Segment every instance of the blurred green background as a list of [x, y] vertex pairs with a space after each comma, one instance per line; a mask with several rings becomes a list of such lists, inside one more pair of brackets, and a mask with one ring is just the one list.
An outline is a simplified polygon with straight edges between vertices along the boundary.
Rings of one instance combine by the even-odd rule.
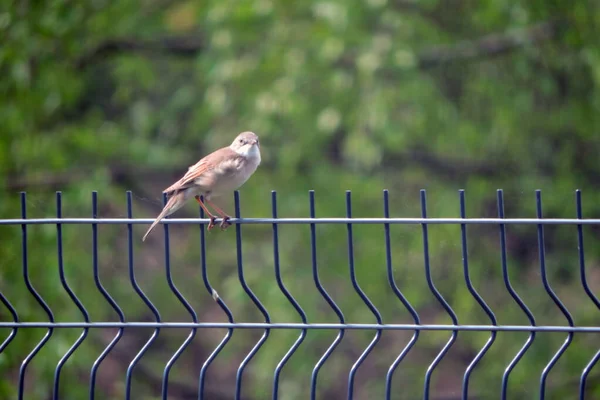
[[[27, 216], [37, 218], [56, 216], [55, 190], [62, 191], [64, 217], [91, 217], [91, 191], [98, 191], [99, 217], [126, 217], [126, 189], [133, 192], [134, 217], [152, 218], [160, 211], [161, 192], [202, 156], [229, 143], [241, 131], [252, 130], [260, 136], [263, 164], [240, 191], [243, 217], [270, 217], [271, 190], [278, 190], [279, 217], [308, 217], [308, 190], [315, 189], [317, 217], [345, 216], [345, 190], [352, 190], [353, 217], [383, 216], [382, 189], [389, 189], [392, 217], [420, 217], [419, 189], [427, 189], [429, 217], [459, 217], [458, 189], [466, 189], [468, 217], [496, 217], [496, 188], [504, 188], [507, 217], [535, 217], [535, 189], [542, 189], [545, 217], [575, 217], [574, 189], [582, 188], [585, 218], [600, 215], [598, 162], [600, 115], [600, 6], [594, 1], [500, 0], [228, 0], [4, 1], [0, 6], [0, 130], [1, 218], [20, 218], [19, 191], [27, 191]], [[469, 262], [474, 285], [492, 308], [500, 324], [528, 324], [527, 318], [503, 287], [498, 226], [468, 226]], [[431, 267], [434, 281], [463, 324], [490, 324], [489, 319], [466, 288], [462, 270], [460, 226], [430, 226]], [[598, 325], [599, 311], [580, 287], [576, 226], [549, 226], [545, 228], [548, 278], [578, 324]], [[541, 284], [536, 226], [507, 227], [508, 267], [515, 288], [535, 315], [537, 324], [567, 324]], [[393, 268], [396, 282], [425, 323], [451, 323], [425, 282], [421, 226], [391, 226]], [[309, 322], [337, 322], [336, 316], [316, 289], [312, 278], [309, 227], [304, 225], [279, 226], [282, 279], [306, 312]], [[357, 282], [381, 312], [384, 323], [413, 323], [409, 313], [387, 285], [383, 226], [354, 226]], [[323, 285], [340, 306], [347, 322], [374, 323], [375, 318], [351, 286], [348, 269], [345, 225], [317, 225], [317, 258]], [[276, 322], [301, 322], [275, 283], [271, 225], [244, 225], [242, 231], [246, 280]], [[32, 283], [61, 322], [84, 320], [59, 281], [56, 226], [38, 225], [28, 227], [28, 259]], [[127, 227], [103, 224], [98, 228], [99, 266], [102, 281], [130, 321], [153, 321], [154, 317], [133, 290], [128, 276]], [[200, 231], [197, 225], [170, 226], [172, 278], [204, 322], [227, 320], [205, 289], [200, 274]], [[163, 229], [157, 229], [144, 244], [140, 241], [147, 225], [134, 225], [133, 260], [139, 284], [159, 310], [164, 321], [192, 321], [168, 286], [165, 277]], [[117, 315], [93, 285], [91, 226], [67, 225], [63, 227], [65, 277], [95, 321], [117, 321]], [[208, 278], [239, 322], [260, 322], [264, 319], [240, 286], [236, 270], [235, 230], [207, 234]], [[22, 275], [21, 226], [0, 227], [0, 289], [26, 321], [47, 321], [47, 315], [27, 290]], [[462, 332], [432, 376], [432, 399], [459, 399], [464, 370], [489, 337], [489, 333]], [[526, 333], [501, 333], [471, 376], [469, 395], [479, 399], [498, 398], [503, 371], [528, 338]], [[448, 332], [424, 332], [394, 375], [392, 399], [422, 398], [425, 370], [449, 338]], [[382, 399], [387, 369], [408, 342], [413, 332], [386, 332], [356, 374], [355, 399]], [[133, 372], [134, 399], [160, 399], [162, 369], [190, 331], [163, 329]], [[312, 330], [281, 373], [280, 399], [307, 399], [311, 370], [338, 332]], [[276, 329], [244, 371], [243, 399], [263, 399], [271, 397], [273, 370], [300, 332]], [[201, 329], [170, 372], [169, 399], [196, 398], [200, 367], [227, 331]], [[375, 334], [367, 331], [349, 331], [319, 374], [319, 399], [345, 399], [348, 371]], [[540, 374], [567, 335], [541, 333], [510, 375], [508, 398], [538, 398]], [[576, 398], [581, 371], [598, 349], [597, 335], [578, 335], [548, 376], [546, 396], [550, 399]], [[117, 332], [111, 329], [94, 330], [66, 363], [60, 381], [60, 399], [86, 399], [92, 363]], [[207, 399], [233, 398], [236, 369], [263, 331], [238, 330], [207, 372]], [[129, 329], [98, 370], [96, 398], [123, 398], [126, 368], [153, 331]], [[26, 398], [45, 399], [51, 391], [55, 366], [82, 331], [58, 329], [26, 369]], [[16, 398], [20, 363], [47, 332], [43, 329], [22, 329], [0, 357], [0, 399]], [[587, 274], [592, 288], [600, 288], [600, 229], [585, 226]], [[600, 397], [599, 366], [589, 374], [588, 398]], [[199, 208], [192, 203], [174, 216], [197, 217]], [[0, 321], [12, 321], [8, 308], [1, 305]], [[233, 196], [218, 203], [233, 214]], [[0, 329], [0, 342], [11, 333]]]

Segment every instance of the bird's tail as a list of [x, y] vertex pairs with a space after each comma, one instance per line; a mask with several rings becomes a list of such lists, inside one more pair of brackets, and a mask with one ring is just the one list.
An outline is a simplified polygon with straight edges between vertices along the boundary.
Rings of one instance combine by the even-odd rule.
[[160, 221], [165, 217], [171, 214], [180, 208], [185, 204], [185, 190], [175, 194], [170, 198], [165, 206], [154, 222], [152, 224], [144, 236], [142, 240], [144, 242], [149, 234]]

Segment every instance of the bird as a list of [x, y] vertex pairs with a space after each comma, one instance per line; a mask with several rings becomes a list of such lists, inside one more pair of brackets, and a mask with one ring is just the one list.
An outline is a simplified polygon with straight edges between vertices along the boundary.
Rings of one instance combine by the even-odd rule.
[[163, 191], [169, 198], [166, 205], [141, 240], [145, 241], [149, 234], [162, 219], [178, 210], [192, 197], [199, 203], [210, 219], [207, 229], [209, 232], [215, 225], [215, 217], [209, 210], [204, 202], [209, 204], [219, 215], [222, 219], [220, 226], [223, 231], [230, 225], [228, 215], [211, 201], [212, 198], [223, 195], [236, 189], [243, 185], [257, 169], [261, 162], [260, 145], [258, 136], [254, 132], [246, 131], [239, 134], [229, 146], [221, 148], [208, 155], [189, 167], [183, 177]]

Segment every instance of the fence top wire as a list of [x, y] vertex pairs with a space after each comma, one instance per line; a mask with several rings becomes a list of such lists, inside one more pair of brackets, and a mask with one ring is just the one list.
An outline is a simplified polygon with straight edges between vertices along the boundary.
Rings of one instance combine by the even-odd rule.
[[[554, 218], [232, 218], [228, 221], [234, 224], [355, 224], [403, 224], [407, 225], [432, 224], [459, 224], [500, 225], [504, 224], [517, 225], [600, 225], [600, 219]], [[0, 225], [12, 225], [61, 224], [150, 224], [155, 220], [151, 218], [36, 218], [32, 219], [0, 219]], [[169, 218], [161, 221], [162, 224], [206, 224], [211, 220], [203, 218]]]
[[490, 332], [502, 331], [519, 332], [544, 332], [567, 333], [571, 332], [584, 333], [600, 333], [600, 326], [576, 326], [554, 325], [467, 325], [439, 324], [377, 324], [355, 323], [284, 323], [262, 322], [237, 322], [233, 323], [223, 322], [0, 322], [0, 328], [127, 328], [165, 328], [192, 329], [196, 328], [205, 329], [211, 328], [240, 329], [290, 329], [294, 330], [305, 329], [334, 330], [346, 329], [353, 330], [394, 330], [417, 331], [467, 331]]

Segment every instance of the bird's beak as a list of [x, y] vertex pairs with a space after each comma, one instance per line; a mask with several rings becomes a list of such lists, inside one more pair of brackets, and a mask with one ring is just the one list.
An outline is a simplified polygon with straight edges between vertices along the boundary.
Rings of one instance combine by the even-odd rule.
[[260, 147], [258, 140], [252, 140], [251, 144], [254, 145], [258, 145], [256, 146]]

